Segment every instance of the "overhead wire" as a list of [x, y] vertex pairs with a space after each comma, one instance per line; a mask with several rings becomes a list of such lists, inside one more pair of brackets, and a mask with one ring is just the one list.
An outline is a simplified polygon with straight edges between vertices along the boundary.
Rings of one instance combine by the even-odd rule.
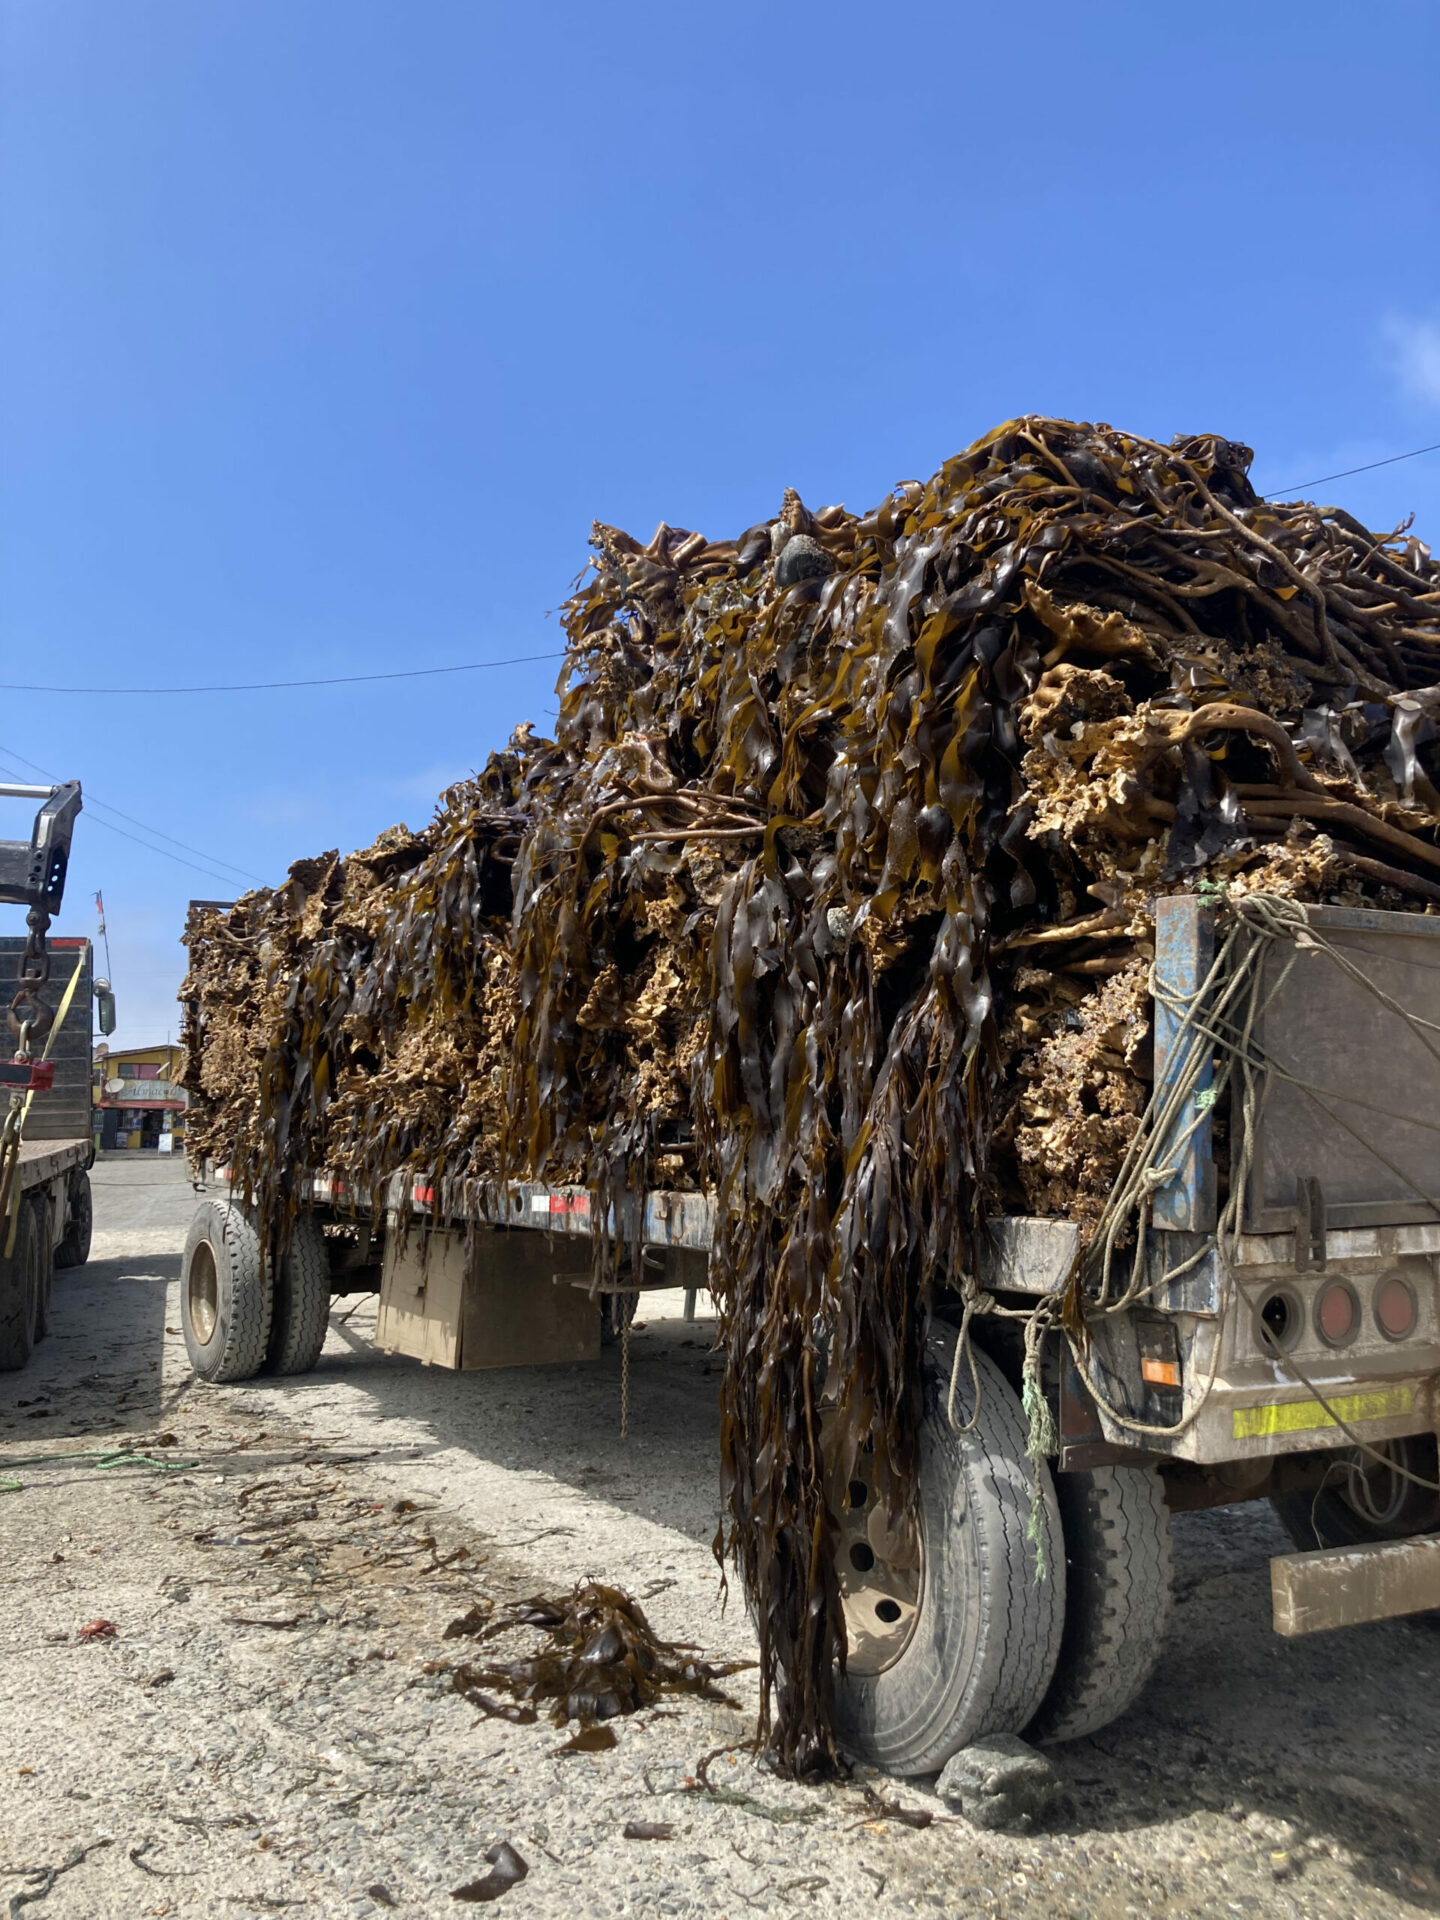
[[92, 824], [113, 832], [153, 853], [196, 871], [226, 888], [232, 894], [235, 888], [234, 879], [167, 850], [155, 846], [98, 815], [92, 815]]
[[[106, 820], [97, 813], [91, 813], [91, 824], [116, 833], [120, 836], [130, 840], [154, 854], [190, 868], [232, 891], [235, 885], [233, 878], [147, 842]], [[0, 772], [19, 778], [16, 769], [0, 765]]]
[[107, 687], [59, 686], [22, 683], [0, 683], [0, 690], [35, 692], [50, 694], [124, 696], [190, 695], [285, 690], [393, 681], [485, 670], [563, 658], [566, 650], [558, 649], [543, 653], [448, 666], [364, 674], [256, 683], [235, 683], [182, 686], [111, 686]]
[[[265, 884], [262, 877], [184, 842], [106, 802], [87, 789], [84, 796], [87, 807], [115, 814], [143, 831], [197, 856], [212, 867], [224, 868], [241, 878], [253, 881], [258, 885]], [[60, 777], [0, 742], [0, 751], [30, 770], [52, 781]], [[164, 852], [156, 847], [155, 852]], [[210, 877], [221, 877], [212, 873]]]
[[1271, 490], [1262, 495], [1262, 499], [1293, 498], [1307, 488], [1324, 484], [1337, 479], [1349, 477], [1440, 450], [1440, 442], [1368, 463], [1349, 469]]

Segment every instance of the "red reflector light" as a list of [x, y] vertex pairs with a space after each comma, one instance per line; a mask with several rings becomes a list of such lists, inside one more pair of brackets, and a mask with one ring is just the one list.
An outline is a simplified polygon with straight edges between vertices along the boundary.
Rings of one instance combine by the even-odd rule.
[[1318, 1296], [1315, 1312], [1316, 1327], [1322, 1339], [1332, 1346], [1343, 1346], [1353, 1339], [1358, 1328], [1359, 1314], [1358, 1301], [1352, 1289], [1346, 1284], [1338, 1282], [1326, 1287]]
[[1382, 1333], [1392, 1340], [1405, 1339], [1415, 1328], [1417, 1317], [1416, 1299], [1413, 1291], [1405, 1281], [1393, 1275], [1383, 1280], [1377, 1287], [1374, 1296], [1374, 1308], [1376, 1321]]

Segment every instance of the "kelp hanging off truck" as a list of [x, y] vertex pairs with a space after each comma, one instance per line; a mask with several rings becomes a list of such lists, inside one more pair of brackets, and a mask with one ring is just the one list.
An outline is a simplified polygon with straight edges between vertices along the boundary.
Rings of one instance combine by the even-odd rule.
[[1135, 1128], [1151, 1072], [1147, 985], [1154, 896], [1197, 884], [1421, 910], [1440, 899], [1440, 852], [1428, 744], [1440, 706], [1440, 570], [1414, 537], [1371, 533], [1337, 509], [1259, 501], [1248, 481], [1249, 450], [1210, 435], [1160, 445], [1106, 428], [1032, 418], [1010, 422], [863, 517], [786, 497], [779, 515], [726, 543], [662, 525], [648, 545], [597, 524], [593, 574], [569, 601], [556, 739], [520, 732], [477, 778], [451, 788], [423, 834], [394, 829], [363, 854], [298, 863], [286, 885], [194, 919], [186, 995], [191, 1152], [229, 1162], [273, 1236], [282, 1238], [305, 1176], [327, 1170], [371, 1194], [402, 1168], [479, 1184], [516, 1176], [589, 1185], [602, 1206], [629, 1187], [711, 1187], [721, 1200], [711, 1273], [721, 1317], [725, 1552], [738, 1564], [761, 1633], [763, 1724], [780, 1765], [801, 1774], [830, 1765], [832, 1677], [844, 1641], [826, 1489], [862, 1445], [889, 1504], [904, 1503], [913, 1479], [924, 1319], [939, 1295], [965, 1289], [980, 1220], [995, 1209], [1097, 1218]]

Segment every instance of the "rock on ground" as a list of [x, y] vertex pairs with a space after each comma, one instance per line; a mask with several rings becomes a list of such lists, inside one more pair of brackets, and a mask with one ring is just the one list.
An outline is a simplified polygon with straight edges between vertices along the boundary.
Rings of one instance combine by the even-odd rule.
[[1048, 1814], [1062, 1795], [1061, 1782], [1049, 1759], [1015, 1735], [1000, 1733], [984, 1737], [954, 1755], [937, 1778], [936, 1792], [975, 1827], [996, 1831], [1027, 1832]]

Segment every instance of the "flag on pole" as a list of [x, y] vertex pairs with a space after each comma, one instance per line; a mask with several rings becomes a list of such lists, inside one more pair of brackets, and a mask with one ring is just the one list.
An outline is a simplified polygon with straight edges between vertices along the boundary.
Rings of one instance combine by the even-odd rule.
[[99, 922], [98, 932], [102, 935], [106, 932], [102, 894], [98, 889], [94, 896]]

